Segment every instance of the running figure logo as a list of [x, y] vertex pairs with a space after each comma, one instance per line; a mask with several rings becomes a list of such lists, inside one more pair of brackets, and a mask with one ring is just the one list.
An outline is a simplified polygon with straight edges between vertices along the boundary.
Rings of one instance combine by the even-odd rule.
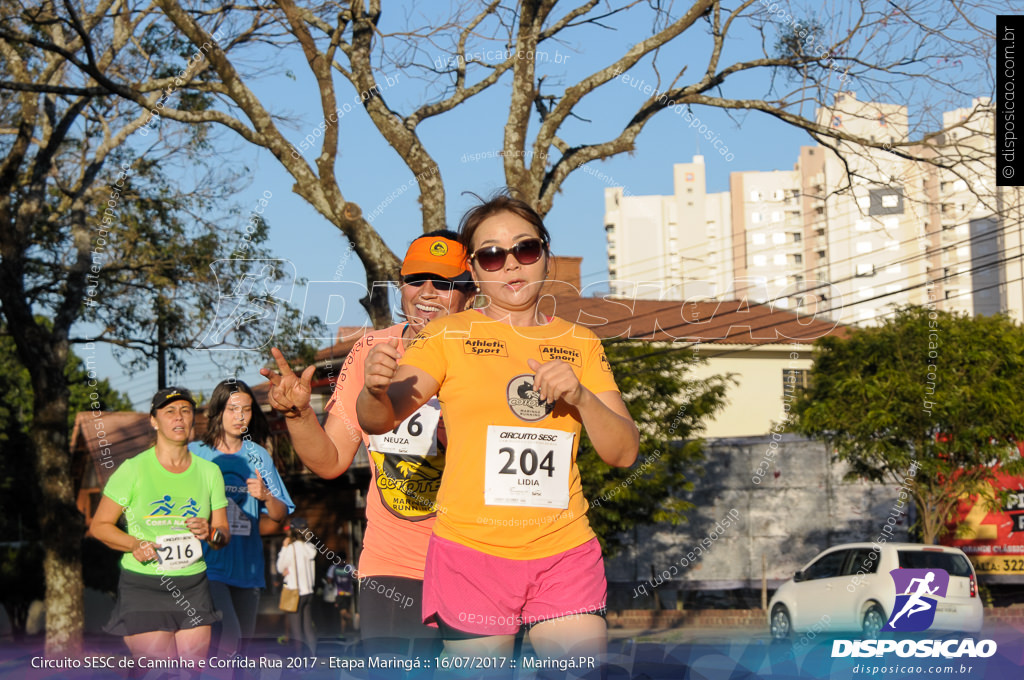
[[194, 499], [190, 497], [186, 505], [182, 509], [181, 516], [184, 517], [189, 518], [198, 516], [200, 508], [198, 504]]
[[175, 503], [173, 503], [170, 495], [165, 495], [163, 498], [150, 503], [151, 506], [155, 505], [156, 507], [151, 514], [151, 516], [162, 515], [169, 515], [174, 508]]
[[937, 598], [946, 598], [949, 582], [949, 575], [944, 569], [897, 569], [890, 571], [895, 584], [897, 595], [892, 615], [883, 630], [909, 632], [924, 631], [933, 624], [937, 608]]

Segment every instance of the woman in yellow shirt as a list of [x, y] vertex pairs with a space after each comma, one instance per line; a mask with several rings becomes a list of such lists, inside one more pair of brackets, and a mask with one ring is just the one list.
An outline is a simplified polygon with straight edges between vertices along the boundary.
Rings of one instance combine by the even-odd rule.
[[525, 202], [501, 195], [468, 211], [460, 226], [460, 242], [467, 248], [474, 278], [487, 305], [433, 321], [420, 332], [401, 358], [394, 342], [377, 344], [366, 358], [365, 385], [356, 402], [360, 426], [368, 433], [386, 433], [437, 394], [448, 434], [447, 466], [437, 498], [438, 515], [428, 552], [424, 585], [424, 620], [440, 626], [447, 648], [455, 654], [511, 655], [516, 631], [528, 625], [532, 646], [542, 656], [603, 652], [607, 635], [603, 614], [607, 589], [599, 544], [588, 523], [576, 456], [581, 428], [585, 426], [596, 451], [609, 465], [626, 467], [635, 462], [640, 437], [616, 386], [600, 341], [588, 328], [539, 312], [540, 292], [548, 274], [549, 236], [540, 216]]

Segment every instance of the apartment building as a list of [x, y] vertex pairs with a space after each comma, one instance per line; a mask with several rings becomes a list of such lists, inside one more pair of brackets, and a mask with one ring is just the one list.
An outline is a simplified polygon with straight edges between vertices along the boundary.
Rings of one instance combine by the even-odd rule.
[[[612, 294], [626, 297], [671, 299], [744, 298], [807, 314], [823, 315], [849, 324], [873, 323], [890, 313], [893, 305], [915, 304], [976, 314], [1005, 312], [1024, 320], [1024, 276], [1020, 219], [1008, 219], [1008, 211], [1020, 208], [1019, 190], [994, 187], [994, 145], [992, 109], [987, 99], [975, 99], [971, 106], [943, 113], [941, 126], [949, 132], [930, 137], [924, 145], [910, 143], [907, 106], [859, 101], [853, 92], [838, 93], [831, 107], [818, 109], [817, 121], [843, 132], [886, 144], [884, 149], [867, 148], [840, 140], [833, 149], [820, 146], [801, 146], [791, 170], [732, 172], [728, 192], [708, 194], [702, 156], [675, 166], [674, 196], [623, 196], [621, 188], [606, 189], [606, 226]], [[898, 154], [901, 149], [917, 154], [947, 155], [967, 150], [979, 159], [948, 169], [907, 160]]]

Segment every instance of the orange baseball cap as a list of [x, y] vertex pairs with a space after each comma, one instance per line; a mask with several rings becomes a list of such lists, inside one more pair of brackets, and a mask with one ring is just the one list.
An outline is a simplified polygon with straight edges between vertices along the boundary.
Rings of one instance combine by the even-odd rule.
[[403, 276], [426, 273], [435, 274], [454, 281], [467, 281], [471, 279], [468, 259], [464, 247], [457, 241], [440, 236], [423, 236], [414, 240], [410, 246], [403, 261], [401, 272]]

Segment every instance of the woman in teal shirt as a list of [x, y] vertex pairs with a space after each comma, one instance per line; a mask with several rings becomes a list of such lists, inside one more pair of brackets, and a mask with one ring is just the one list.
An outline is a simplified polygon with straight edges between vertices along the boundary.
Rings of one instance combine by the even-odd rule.
[[190, 443], [189, 449], [194, 455], [216, 464], [223, 474], [228, 505], [227, 512], [232, 538], [231, 544], [225, 550], [206, 551], [207, 573], [214, 605], [222, 614], [219, 632], [215, 630], [214, 645], [218, 656], [224, 657], [240, 651], [238, 642], [251, 638], [255, 628], [261, 589], [265, 587], [265, 565], [262, 532], [278, 533], [282, 522], [295, 508], [269, 453], [263, 446], [270, 437], [270, 427], [247, 383], [232, 378], [221, 382], [214, 389], [206, 408], [208, 426], [202, 440]]
[[[199, 660], [206, 657], [212, 622], [220, 617], [213, 606], [206, 578], [202, 542], [217, 550], [228, 543], [229, 534], [223, 476], [217, 466], [191, 454], [187, 446], [193, 427], [195, 403], [187, 389], [169, 388], [158, 391], [151, 402], [151, 422], [157, 437], [155, 446], [123, 462], [108, 480], [89, 531], [107, 546], [125, 553], [122, 559], [117, 604], [106, 631], [123, 637], [134, 657]], [[127, 533], [116, 525], [123, 514], [127, 523]]]

